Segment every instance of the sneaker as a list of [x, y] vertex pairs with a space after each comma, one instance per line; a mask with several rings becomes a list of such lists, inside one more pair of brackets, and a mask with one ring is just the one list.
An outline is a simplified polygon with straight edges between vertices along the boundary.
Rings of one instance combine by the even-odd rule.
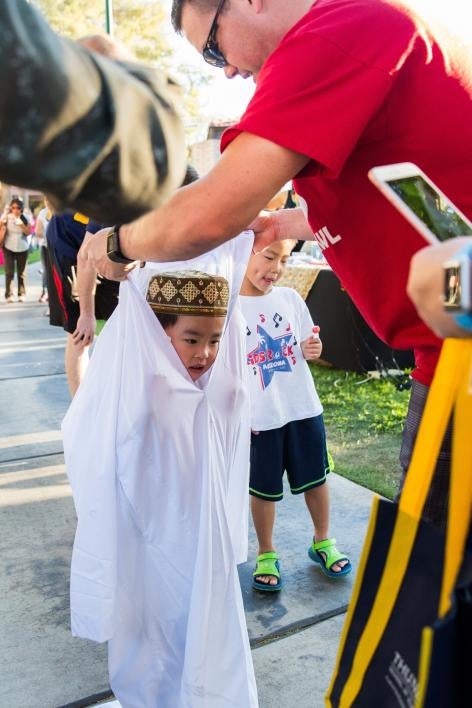
[[20, 303], [24, 302], [24, 296], [19, 296], [18, 298], [18, 302], [22, 302]]
[[14, 297], [10, 296], [6, 298], [6, 302], [9, 303], [13, 303], [13, 298]]
[[48, 297], [46, 293], [42, 293], [38, 301], [41, 303], [43, 303], [48, 301]]

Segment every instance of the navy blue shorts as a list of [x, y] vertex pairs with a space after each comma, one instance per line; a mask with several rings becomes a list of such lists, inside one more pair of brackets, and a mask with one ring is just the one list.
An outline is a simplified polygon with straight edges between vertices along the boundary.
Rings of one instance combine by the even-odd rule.
[[251, 434], [250, 494], [265, 500], [278, 501], [283, 498], [283, 475], [286, 470], [292, 494], [299, 494], [325, 483], [329, 468], [323, 415], [291, 422], [280, 428]]
[[[76, 261], [63, 257], [60, 261], [54, 258], [53, 252], [49, 248], [49, 255], [51, 259], [50, 268], [47, 269], [48, 283], [49, 317], [51, 325], [63, 327], [66, 332], [71, 333], [75, 331], [80, 313], [79, 302], [73, 298], [71, 289], [72, 267], [76, 267]], [[110, 317], [118, 303], [119, 289], [121, 283], [101, 278], [95, 292], [95, 316], [97, 320], [106, 320]]]

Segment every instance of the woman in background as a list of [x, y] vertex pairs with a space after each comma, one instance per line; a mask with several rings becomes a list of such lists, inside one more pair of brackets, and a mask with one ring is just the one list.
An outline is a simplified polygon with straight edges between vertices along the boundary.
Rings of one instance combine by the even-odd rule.
[[16, 268], [18, 288], [18, 302], [23, 302], [26, 294], [26, 269], [28, 252], [30, 243], [31, 225], [23, 211], [23, 203], [21, 199], [14, 197], [6, 208], [1, 217], [2, 228], [0, 234], [4, 232], [3, 248], [5, 268], [5, 298], [7, 303], [13, 303], [12, 284]]

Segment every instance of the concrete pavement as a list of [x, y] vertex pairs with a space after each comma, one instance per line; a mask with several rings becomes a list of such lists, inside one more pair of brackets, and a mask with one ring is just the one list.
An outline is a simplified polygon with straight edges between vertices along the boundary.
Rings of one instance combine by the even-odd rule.
[[[26, 302], [7, 305], [0, 300], [0, 637], [0, 708], [57, 708], [61, 706], [84, 706], [106, 700], [110, 696], [106, 664], [106, 647], [71, 637], [69, 627], [68, 577], [75, 518], [70, 489], [65, 475], [59, 427], [69, 402], [63, 363], [65, 335], [60, 328], [50, 327], [44, 314], [48, 306], [37, 302], [40, 293], [38, 264], [29, 267], [30, 282]], [[256, 673], [261, 708], [322, 708], [355, 573], [336, 581], [328, 580], [306, 555], [310, 539], [309, 517], [301, 498], [288, 494], [278, 508], [276, 540], [286, 584], [283, 592], [273, 595], [252, 592], [250, 581], [256, 553], [255, 534], [251, 528], [249, 561], [239, 569]], [[349, 554], [356, 568], [370, 510], [371, 492], [333, 474], [331, 479], [332, 531], [341, 549]]]

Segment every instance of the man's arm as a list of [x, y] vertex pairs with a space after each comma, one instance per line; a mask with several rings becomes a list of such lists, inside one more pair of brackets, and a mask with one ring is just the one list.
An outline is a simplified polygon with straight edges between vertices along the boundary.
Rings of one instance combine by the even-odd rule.
[[[162, 261], [183, 260], [195, 257], [234, 237], [247, 227], [286, 181], [299, 172], [307, 162], [308, 158], [252, 134], [242, 133], [228, 147], [212, 170], [199, 180], [176, 191], [165, 205], [120, 229], [120, 247], [124, 255], [135, 260], [151, 260]], [[98, 272], [110, 278], [121, 279], [123, 275], [122, 268], [110, 263], [106, 257], [105, 233], [99, 233], [89, 241], [85, 250]], [[309, 232], [305, 221], [304, 229]]]
[[156, 72], [150, 73], [138, 65], [120, 64], [93, 53], [55, 34], [32, 5], [24, 0], [3, 0], [0, 4], [0, 73], [2, 88], [0, 95], [0, 179], [8, 183], [35, 188], [49, 195], [56, 209], [71, 206], [105, 223], [129, 221], [164, 202], [183, 181], [186, 160], [183, 128], [174, 108], [175, 94], [165, 76]]

